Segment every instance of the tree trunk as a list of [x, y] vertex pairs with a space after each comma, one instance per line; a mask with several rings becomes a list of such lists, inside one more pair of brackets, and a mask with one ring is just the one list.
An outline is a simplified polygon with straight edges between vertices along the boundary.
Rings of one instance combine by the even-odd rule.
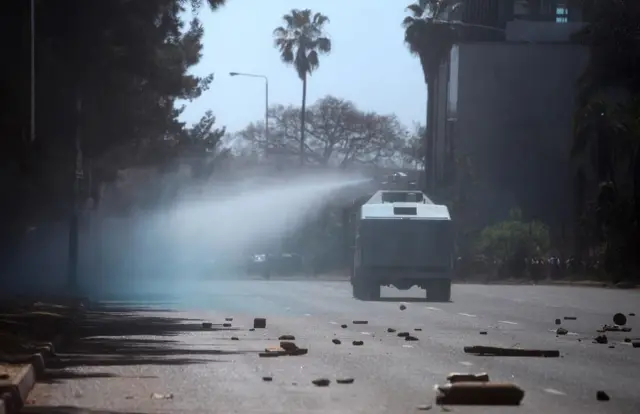
[[427, 115], [425, 133], [425, 152], [424, 156], [425, 178], [425, 192], [429, 195], [434, 189], [435, 181], [434, 177], [435, 173], [434, 156], [434, 136], [435, 132], [434, 123], [436, 102], [435, 101], [435, 76], [429, 76], [429, 80], [427, 83], [428, 96], [427, 105]]
[[304, 165], [305, 161], [305, 126], [306, 104], [307, 82], [307, 75], [305, 74], [302, 80], [303, 84], [302, 100], [301, 111], [300, 120], [301, 118], [300, 143], [300, 166]]

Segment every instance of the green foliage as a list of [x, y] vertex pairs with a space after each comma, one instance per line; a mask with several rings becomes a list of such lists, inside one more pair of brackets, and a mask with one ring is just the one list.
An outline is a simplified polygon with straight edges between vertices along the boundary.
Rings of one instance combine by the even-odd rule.
[[309, 9], [293, 9], [290, 13], [283, 16], [285, 25], [276, 28], [273, 33], [275, 47], [279, 49], [283, 62], [293, 65], [301, 80], [319, 67], [319, 54], [330, 54], [332, 44], [326, 32], [324, 27], [329, 21], [328, 17], [318, 13], [314, 13]]
[[510, 219], [487, 227], [482, 230], [476, 242], [475, 249], [477, 253], [482, 254], [488, 257], [500, 259], [506, 261], [512, 260], [515, 256], [530, 257], [543, 255], [548, 251], [550, 243], [549, 229], [543, 223], [535, 221], [527, 222], [522, 221], [522, 212], [518, 209], [513, 209], [510, 214]]

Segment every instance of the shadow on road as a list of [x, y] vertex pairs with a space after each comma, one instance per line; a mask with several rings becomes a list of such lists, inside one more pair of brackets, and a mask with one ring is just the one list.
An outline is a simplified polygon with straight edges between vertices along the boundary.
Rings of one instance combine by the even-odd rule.
[[91, 409], [78, 407], [66, 406], [55, 407], [35, 406], [30, 406], [22, 409], [21, 414], [145, 414], [141, 412], [106, 411], [108, 410], [95, 409]]
[[52, 370], [50, 380], [56, 380], [55, 375], [74, 375], [59, 371], [68, 368], [83, 366], [165, 365], [181, 365], [202, 363], [223, 362], [210, 357], [243, 353], [246, 351], [231, 351], [215, 349], [190, 348], [182, 346], [176, 337], [182, 333], [197, 332], [204, 334], [217, 331], [235, 331], [239, 329], [215, 324], [206, 329], [202, 327], [202, 323], [192, 319], [174, 317], [169, 313], [162, 316], [150, 313], [139, 307], [126, 308], [121, 306], [116, 307], [102, 306], [98, 308], [93, 307], [85, 313], [83, 318], [73, 326], [64, 343], [58, 350], [57, 358], [53, 358], [48, 365]]

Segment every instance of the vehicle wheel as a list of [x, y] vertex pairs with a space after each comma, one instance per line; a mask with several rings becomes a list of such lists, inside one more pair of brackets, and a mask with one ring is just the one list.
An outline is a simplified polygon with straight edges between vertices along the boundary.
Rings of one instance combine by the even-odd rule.
[[432, 280], [428, 285], [426, 295], [428, 301], [449, 302], [451, 298], [451, 280], [449, 279]]

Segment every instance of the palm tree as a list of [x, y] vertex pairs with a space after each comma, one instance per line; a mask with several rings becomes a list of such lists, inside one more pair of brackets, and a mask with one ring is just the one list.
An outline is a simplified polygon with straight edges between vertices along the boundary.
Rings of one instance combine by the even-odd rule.
[[432, 191], [434, 184], [434, 163], [433, 163], [435, 143], [434, 117], [435, 113], [435, 83], [441, 64], [447, 61], [452, 47], [458, 38], [457, 24], [442, 20], [444, 12], [450, 12], [457, 5], [447, 0], [420, 0], [416, 3], [409, 5], [406, 9], [412, 13], [404, 19], [402, 24], [405, 29], [405, 40], [411, 52], [419, 57], [423, 72], [428, 94], [427, 117], [425, 136], [425, 170], [427, 191]]
[[300, 151], [300, 162], [304, 165], [305, 142], [304, 138], [305, 130], [306, 96], [307, 76], [319, 67], [319, 54], [330, 54], [332, 44], [324, 29], [325, 24], [329, 22], [328, 17], [319, 13], [313, 14], [310, 9], [299, 10], [293, 8], [290, 13], [283, 16], [285, 25], [276, 28], [273, 33], [275, 47], [279, 49], [282, 61], [294, 67], [303, 84], [301, 112]]

